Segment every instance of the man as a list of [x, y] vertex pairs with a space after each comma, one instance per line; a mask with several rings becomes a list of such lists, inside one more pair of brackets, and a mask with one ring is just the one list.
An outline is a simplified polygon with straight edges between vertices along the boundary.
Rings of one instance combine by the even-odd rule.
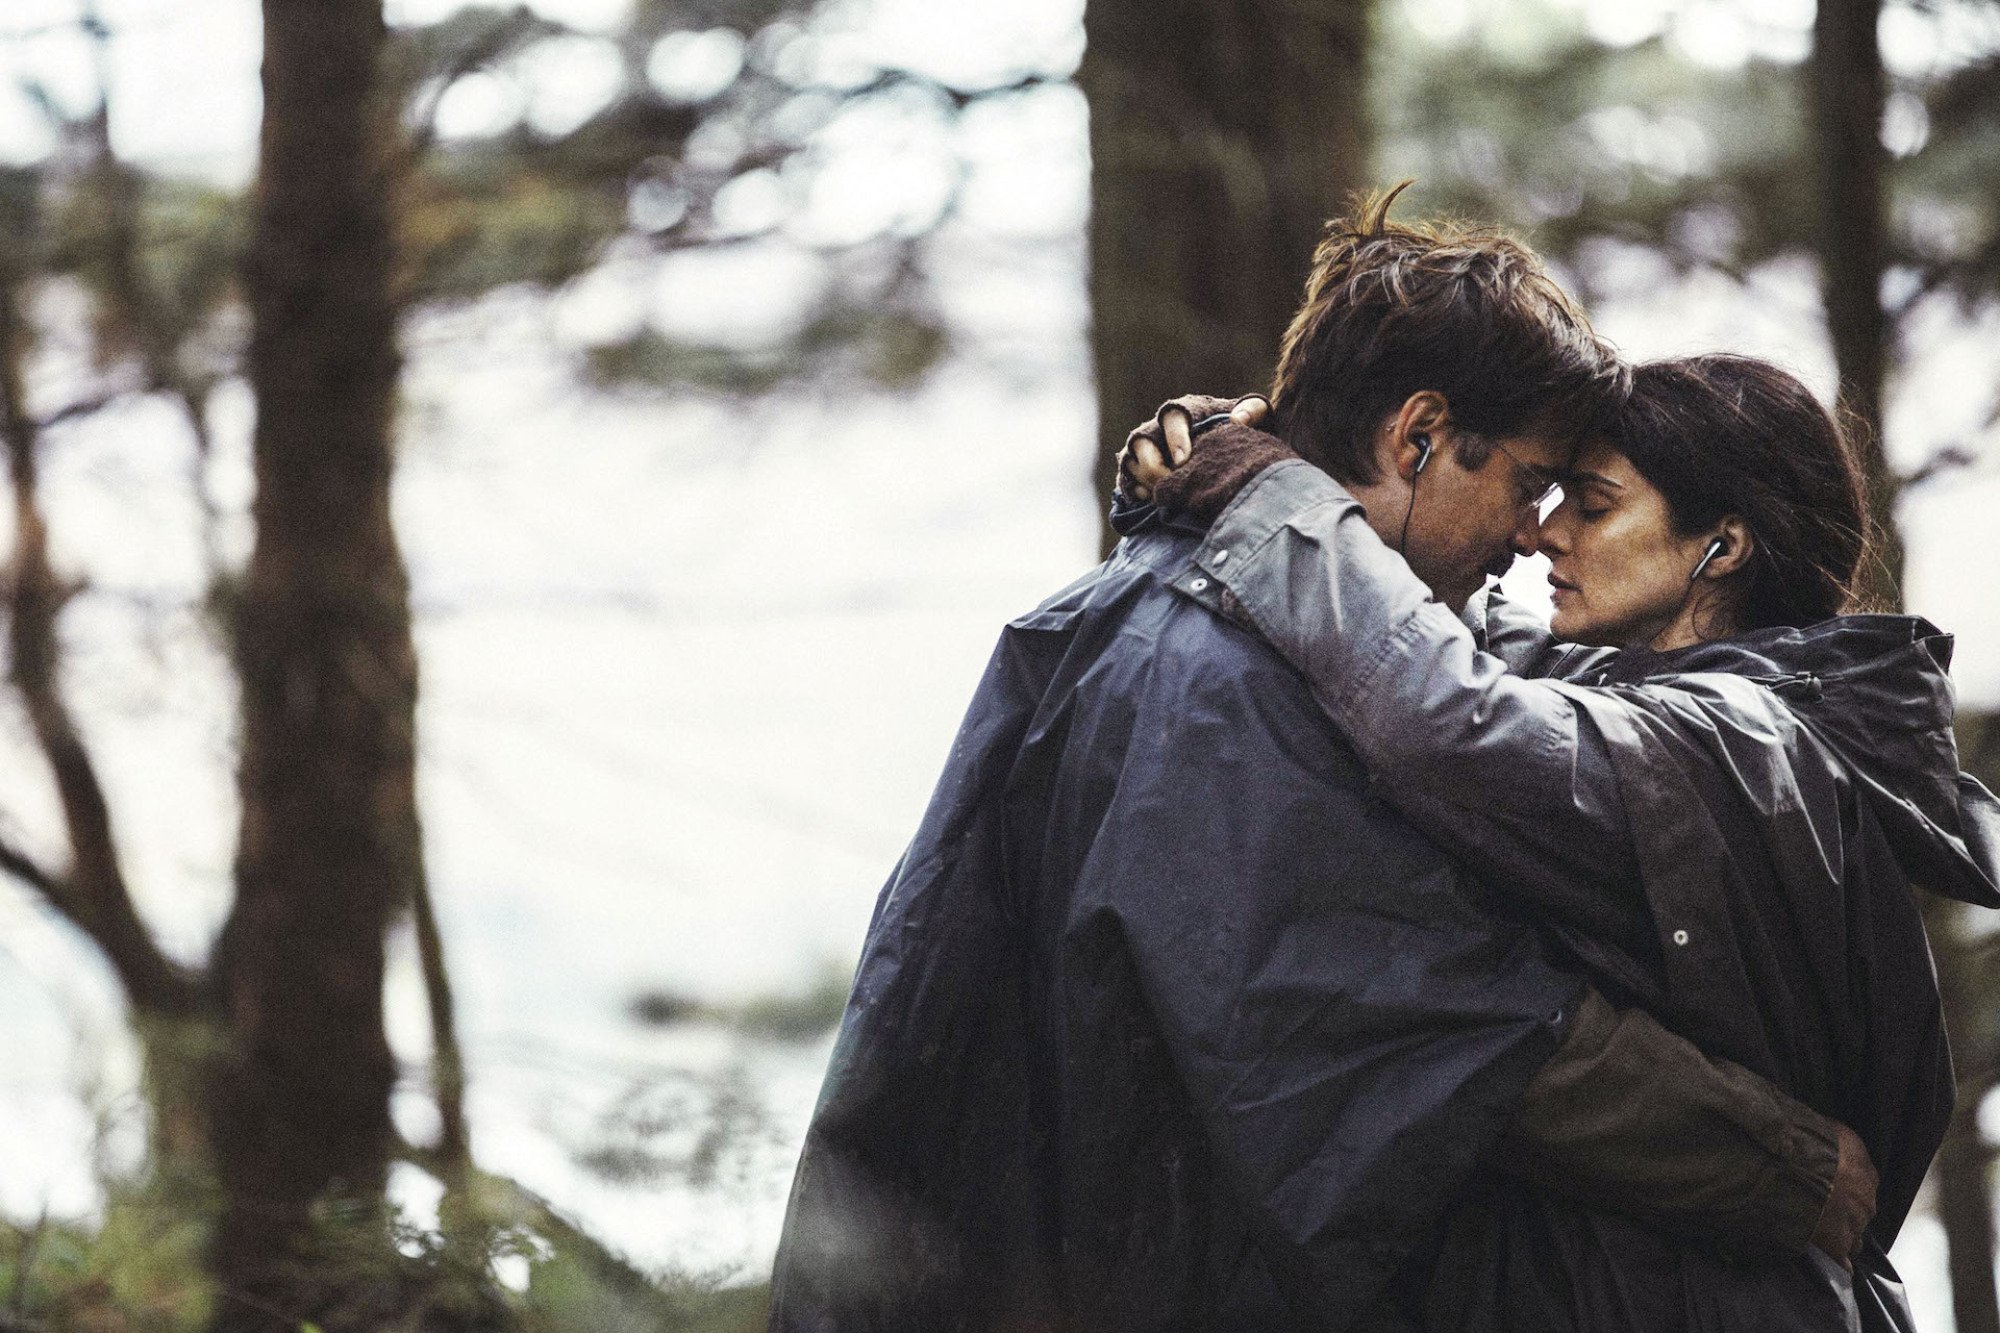
[[[774, 1330], [1124, 1329], [1390, 1329], [1411, 1327], [1444, 1216], [1484, 1164], [1528, 1170], [1538, 1183], [1711, 1237], [1736, 1253], [1823, 1246], [1845, 1258], [1873, 1202], [1853, 1136], [1633, 1014], [1621, 1015], [1543, 957], [1537, 937], [1382, 804], [1297, 675], [1263, 643], [1198, 604], [1206, 580], [1188, 561], [1202, 534], [1145, 516], [1111, 560], [1006, 630], [921, 828], [882, 895], [802, 1159], [773, 1279]], [[1551, 472], [1621, 392], [1619, 365], [1523, 248], [1486, 232], [1390, 227], [1383, 200], [1323, 244], [1279, 370], [1275, 411], [1325, 451], [1316, 461], [1352, 486], [1379, 488], [1369, 510], [1441, 596], [1462, 603], [1504, 559]]]

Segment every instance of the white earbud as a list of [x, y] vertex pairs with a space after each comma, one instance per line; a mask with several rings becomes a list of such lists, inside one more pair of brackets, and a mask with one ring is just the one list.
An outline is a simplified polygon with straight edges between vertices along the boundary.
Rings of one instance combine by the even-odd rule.
[[1705, 552], [1689, 577], [1689, 583], [1693, 584], [1701, 575], [1710, 563], [1726, 549], [1726, 543], [1724, 539], [1718, 537], [1709, 544]]

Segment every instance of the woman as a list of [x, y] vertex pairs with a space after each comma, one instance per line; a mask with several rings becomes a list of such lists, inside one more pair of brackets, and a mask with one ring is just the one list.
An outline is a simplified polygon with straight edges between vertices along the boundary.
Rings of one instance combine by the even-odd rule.
[[1547, 924], [1560, 946], [1615, 1000], [1642, 1005], [1713, 1054], [1736, 1060], [1860, 1133], [1881, 1170], [1879, 1209], [1852, 1286], [1830, 1265], [1735, 1271], [1636, 1226], [1543, 1200], [1494, 1196], [1454, 1231], [1450, 1290], [1433, 1291], [1428, 1316], [1438, 1326], [1660, 1330], [1908, 1328], [1908, 1313], [1885, 1257], [1941, 1137], [1953, 1102], [1940, 1005], [1912, 885], [1994, 907], [2000, 804], [1956, 767], [1946, 637], [1917, 617], [1842, 614], [1864, 554], [1865, 504], [1851, 445], [1795, 377], [1747, 357], [1708, 356], [1642, 366], [1616, 436], [1584, 449], [1538, 539], [1552, 561], [1554, 635], [1496, 607], [1479, 633], [1437, 604], [1336, 482], [1300, 461], [1268, 466], [1277, 442], [1235, 423], [1204, 435], [1190, 467], [1169, 477], [1152, 446], [1135, 446], [1132, 475], [1164, 504], [1215, 521], [1198, 557], [1225, 610], [1260, 633], [1305, 674], [1390, 801]]

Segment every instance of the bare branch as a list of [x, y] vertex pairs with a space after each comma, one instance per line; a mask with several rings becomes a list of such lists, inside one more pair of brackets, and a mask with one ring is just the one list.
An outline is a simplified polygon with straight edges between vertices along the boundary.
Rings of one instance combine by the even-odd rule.
[[[72, 857], [70, 873], [60, 878], [42, 872], [29, 881], [103, 950], [135, 1008], [157, 1013], [185, 1013], [197, 1006], [197, 989], [187, 972], [165, 956], [136, 911], [124, 881], [109, 809], [94, 761], [63, 698], [57, 620], [70, 591], [50, 564], [46, 526], [38, 495], [38, 423], [27, 413], [20, 359], [26, 347], [18, 274], [0, 257], [0, 429], [13, 491], [15, 534], [10, 583], [9, 680], [20, 695], [39, 746], [54, 778]], [[5, 868], [23, 879], [39, 870], [24, 856]]]
[[34, 430], [39, 434], [68, 422], [93, 415], [128, 396], [130, 390], [109, 390], [109, 391], [67, 404], [34, 423]]
[[462, 1049], [457, 1035], [454, 1000], [443, 952], [442, 938], [426, 872], [420, 864], [415, 870], [411, 887], [413, 921], [433, 1040], [432, 1075], [441, 1128], [437, 1151], [446, 1184], [461, 1183], [471, 1163], [465, 1101], [466, 1076]]
[[852, 88], [830, 89], [801, 84], [799, 91], [834, 91], [847, 98], [859, 98], [896, 89], [914, 88], [935, 93], [961, 111], [986, 99], [1028, 91], [1046, 86], [1067, 85], [1070, 81], [1066, 78], [1035, 74], [1026, 74], [1009, 81], [972, 88], [962, 88], [908, 69], [890, 68], [881, 71], [865, 83]]
[[59, 877], [42, 866], [31, 856], [0, 833], [0, 870], [36, 890], [60, 910], [64, 908], [67, 891]]
[[413, 126], [405, 150], [411, 165], [419, 163], [435, 145], [438, 136], [437, 113], [448, 92], [461, 80], [494, 64], [526, 40], [551, 36], [568, 30], [563, 26], [541, 17], [524, 7], [508, 14], [452, 55], [442, 70], [429, 81], [422, 103], [411, 118]]
[[1915, 469], [1903, 475], [1898, 484], [1900, 489], [1906, 489], [1926, 483], [1938, 477], [1977, 464], [1980, 456], [1961, 444], [1952, 444], [1940, 448]]

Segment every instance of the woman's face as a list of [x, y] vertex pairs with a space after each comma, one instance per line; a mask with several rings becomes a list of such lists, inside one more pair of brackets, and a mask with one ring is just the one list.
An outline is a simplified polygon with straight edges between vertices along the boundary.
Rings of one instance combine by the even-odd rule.
[[1610, 445], [1599, 441], [1583, 450], [1563, 484], [1564, 499], [1539, 530], [1539, 549], [1550, 558], [1554, 613], [1552, 628], [1557, 637], [1579, 643], [1618, 647], [1653, 643], [1687, 611], [1692, 577], [1712, 534], [1676, 535], [1664, 496]]

